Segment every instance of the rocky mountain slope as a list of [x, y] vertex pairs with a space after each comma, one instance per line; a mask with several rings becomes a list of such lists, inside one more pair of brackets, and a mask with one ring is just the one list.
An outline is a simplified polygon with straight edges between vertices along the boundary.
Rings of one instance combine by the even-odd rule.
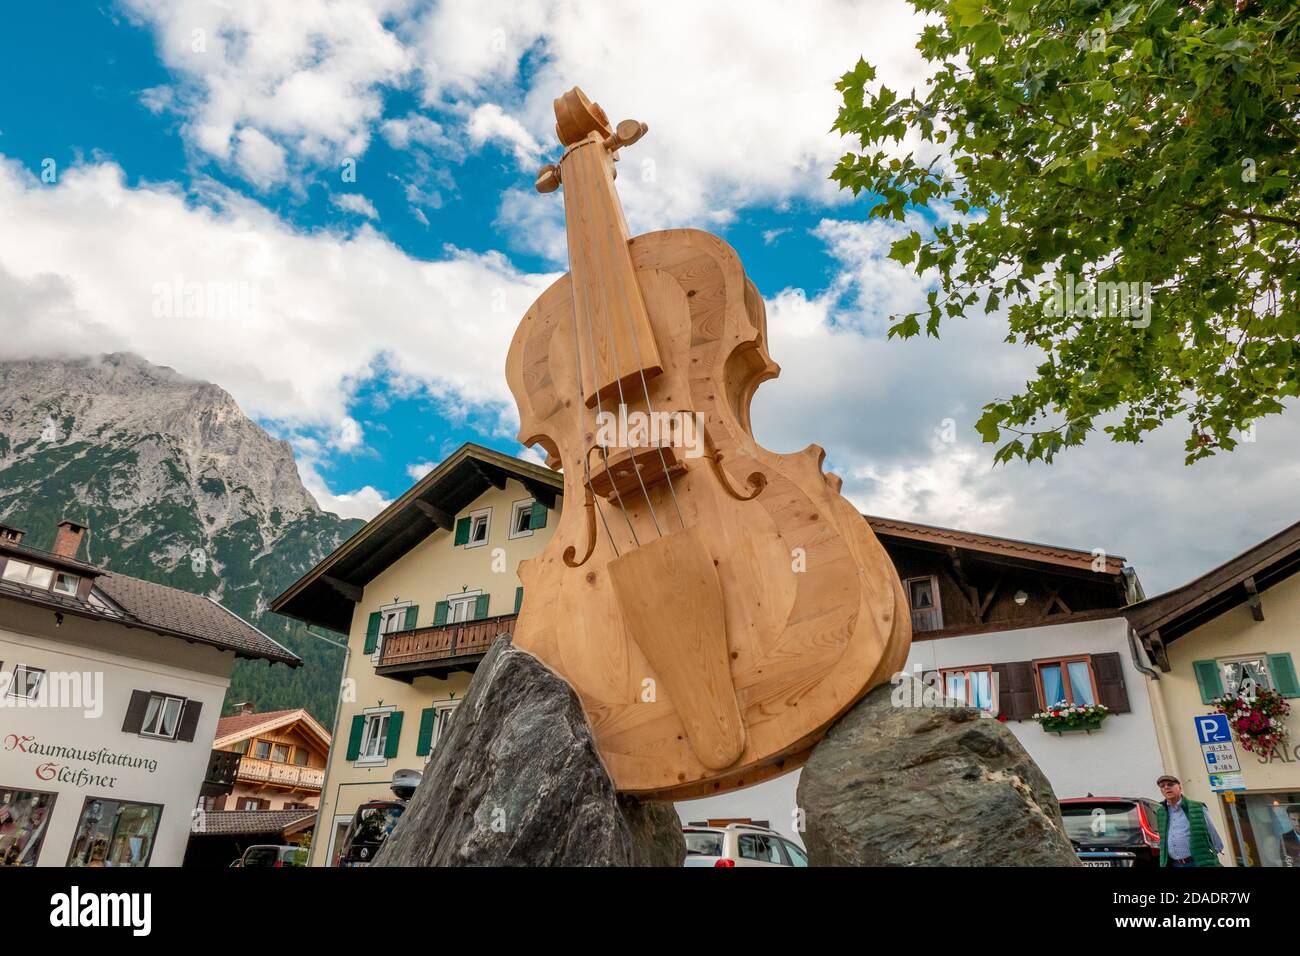
[[212, 596], [297, 653], [307, 663], [296, 671], [245, 661], [238, 662], [226, 704], [252, 699], [261, 710], [304, 705], [328, 727], [332, 721], [343, 653], [306, 634], [306, 627], [266, 611], [269, 601], [363, 524], [322, 511], [301, 483], [289, 444], [275, 439], [243, 414], [230, 395], [216, 385], [192, 380], [127, 353], [94, 358], [0, 362], [0, 520], [24, 529], [34, 547], [51, 547], [56, 523], [66, 516], [84, 522], [90, 529], [80, 557], [105, 568]]

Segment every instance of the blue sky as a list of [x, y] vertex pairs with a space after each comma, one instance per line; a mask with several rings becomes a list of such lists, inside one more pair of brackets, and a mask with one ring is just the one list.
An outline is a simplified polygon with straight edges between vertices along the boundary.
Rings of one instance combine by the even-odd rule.
[[[0, 150], [38, 176], [47, 157], [63, 169], [87, 160], [119, 164], [129, 185], [168, 182], [190, 190], [196, 181], [209, 179], [252, 199], [298, 230], [353, 230], [359, 216], [330, 202], [335, 179], [332, 164], [317, 163], [298, 188], [260, 189], [236, 171], [190, 147], [184, 136], [185, 115], [147, 109], [142, 92], [174, 84], [176, 77], [159, 58], [155, 34], [129, 7], [87, 4], [77, 16], [52, 23], [49, 10], [30, 5], [15, 9], [0, 68], [4, 89], [22, 91], [39, 75], [40, 95], [11, 97], [4, 114]], [[555, 271], [561, 264], [513, 238], [492, 216], [503, 190], [528, 187], [532, 177], [515, 162], [509, 149], [491, 141], [474, 154], [415, 157], [377, 137], [359, 160], [358, 190], [374, 206], [383, 235], [412, 258], [435, 259], [448, 244], [464, 250], [505, 252], [518, 270], [534, 273]], [[438, 459], [465, 440], [481, 441], [515, 454], [521, 448], [495, 430], [495, 416], [448, 414], [448, 405], [427, 394], [389, 387], [382, 359], [375, 359], [369, 377], [349, 397], [347, 412], [364, 428], [365, 443], [353, 449], [329, 451], [321, 462], [322, 475], [339, 490], [370, 485], [391, 499], [409, 485], [411, 465]], [[738, 209], [734, 219], [717, 230], [737, 248], [763, 292], [794, 286], [818, 294], [832, 281], [832, 264], [810, 233], [825, 213], [826, 204], [794, 200], [777, 209], [761, 206]], [[382, 90], [384, 116], [403, 116], [413, 111], [442, 123], [455, 123], [446, 110], [422, 108], [412, 89], [390, 88]], [[402, 186], [423, 162], [434, 166], [440, 203], [420, 205], [420, 219], [412, 211]], [[261, 422], [280, 434], [293, 433], [280, 422], [263, 414]], [[48, 69], [53, 62], [72, 68]]]
[[[596, 0], [106, 0], [94, 3], [14, 5], [0, 43], [0, 358], [126, 351], [228, 389], [246, 412], [294, 445], [304, 482], [325, 509], [366, 518], [407, 488], [417, 473], [467, 439], [517, 454], [515, 413], [502, 376], [506, 345], [526, 307], [565, 267], [561, 197], [531, 191], [536, 168], [556, 156], [550, 99], [578, 83], [612, 115], [648, 121], [650, 134], [624, 154], [619, 185], [632, 232], [687, 225], [719, 233], [734, 246], [767, 303], [771, 352], [784, 373], [759, 391], [752, 409], [756, 438], [778, 452], [822, 443], [850, 498], [865, 511], [1127, 555], [1151, 588], [1174, 584], [1293, 521], [1299, 435], [1291, 417], [1262, 422], [1257, 441], [1190, 470], [1182, 465], [1183, 427], [1171, 425], [1135, 449], [1095, 440], [1053, 465], [996, 467], [972, 428], [983, 404], [1020, 388], [1038, 355], [1002, 342], [1006, 327], [996, 315], [948, 323], [941, 341], [886, 342], [889, 314], [918, 307], [931, 285], [887, 260], [888, 245], [911, 226], [865, 218], [870, 202], [838, 192], [826, 177], [848, 145], [829, 133], [838, 104], [834, 81], [864, 55], [895, 90], [924, 83], [925, 68], [914, 48], [920, 23], [904, 0], [601, 3]], [[248, 292], [249, 308], [229, 314], [159, 308], [159, 289], [175, 281]], [[1233, 508], [1202, 515], [1205, 500], [1233, 501]]]

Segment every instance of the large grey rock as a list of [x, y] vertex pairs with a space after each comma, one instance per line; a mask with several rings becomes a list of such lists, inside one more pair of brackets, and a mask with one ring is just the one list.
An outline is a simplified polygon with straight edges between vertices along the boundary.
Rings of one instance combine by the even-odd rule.
[[[894, 687], [888, 684], [876, 688], [839, 720], [816, 747], [802, 772], [797, 801], [806, 814], [804, 840], [812, 865], [873, 866], [1080, 866], [1065, 832], [1056, 798], [1046, 778], [1006, 726], [994, 719], [982, 718], [976, 708], [894, 706]], [[922, 684], [913, 683], [914, 695], [899, 694], [902, 700], [922, 701]]]
[[533, 656], [514, 647], [505, 636], [492, 646], [477, 670], [469, 690], [398, 826], [374, 861], [379, 866], [489, 866], [500, 865], [681, 866], [686, 853], [680, 823], [672, 806], [619, 798], [599, 756], [583, 709], [570, 685]]

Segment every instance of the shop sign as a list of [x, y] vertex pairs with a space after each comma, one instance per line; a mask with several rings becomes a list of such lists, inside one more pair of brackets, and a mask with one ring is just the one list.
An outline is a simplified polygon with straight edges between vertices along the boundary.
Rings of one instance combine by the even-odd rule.
[[1239, 773], [1226, 773], [1222, 774], [1212, 773], [1208, 776], [1211, 790], [1216, 793], [1228, 791], [1245, 791], [1246, 787], [1243, 775]]
[[[0, 740], [0, 751], [18, 753], [38, 758], [33, 770], [34, 777], [43, 784], [58, 783], [81, 789], [116, 789], [119, 779], [116, 772], [106, 772], [106, 768], [143, 769], [150, 774], [156, 773], [158, 765], [155, 759], [112, 751], [102, 747], [95, 749], [43, 742], [34, 735], [9, 733]], [[82, 766], [63, 762], [74, 761]]]

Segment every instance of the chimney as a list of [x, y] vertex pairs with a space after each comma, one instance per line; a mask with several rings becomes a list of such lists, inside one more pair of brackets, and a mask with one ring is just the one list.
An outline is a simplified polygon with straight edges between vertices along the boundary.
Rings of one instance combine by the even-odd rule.
[[5, 524], [0, 524], [0, 540], [15, 545], [21, 543], [22, 539], [24, 535], [24, 531]]
[[255, 712], [255, 705], [252, 701], [247, 701], [234, 705], [235, 711], [235, 716], [241, 716], [250, 715]]
[[59, 523], [52, 553], [66, 558], [75, 559], [79, 550], [86, 527], [70, 520], [64, 520]]

